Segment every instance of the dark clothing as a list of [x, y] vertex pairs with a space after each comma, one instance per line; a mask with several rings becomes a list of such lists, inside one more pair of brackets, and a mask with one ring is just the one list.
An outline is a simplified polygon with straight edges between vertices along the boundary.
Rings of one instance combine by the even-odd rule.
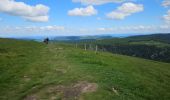
[[45, 38], [47, 39], [44, 39], [44, 43], [48, 44], [49, 42], [49, 38]]

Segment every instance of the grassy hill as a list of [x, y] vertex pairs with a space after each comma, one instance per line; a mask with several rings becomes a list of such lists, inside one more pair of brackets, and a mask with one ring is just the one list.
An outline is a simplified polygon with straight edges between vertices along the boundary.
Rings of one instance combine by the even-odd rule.
[[7, 39], [0, 39], [0, 100], [170, 100], [170, 64], [166, 63], [148, 60], [132, 57], [115, 54], [100, 52], [96, 54], [92, 51], [85, 51], [81, 49], [75, 48], [72, 44], [56, 43], [52, 43], [48, 45], [41, 43], [30, 41], [23, 41]]

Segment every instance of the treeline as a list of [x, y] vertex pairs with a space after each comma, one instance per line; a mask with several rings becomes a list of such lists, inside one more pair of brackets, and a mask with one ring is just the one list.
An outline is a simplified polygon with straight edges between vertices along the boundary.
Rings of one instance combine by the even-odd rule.
[[92, 44], [86, 43], [80, 43], [82, 44], [77, 44], [79, 48], [90, 50], [96, 51], [96, 46], [98, 51], [109, 52], [116, 54], [129, 55], [127, 56], [139, 57], [152, 60], [166, 62], [170, 63], [170, 47], [159, 47], [152, 45], [142, 45], [136, 44], [138, 45], [132, 44], [113, 44], [115, 45], [106, 44], [90, 43]]
[[130, 44], [122, 45], [104, 45], [98, 44], [99, 50], [101, 51], [105, 51], [119, 54], [131, 56], [144, 58], [146, 59], [157, 60], [155, 61], [169, 62], [170, 64], [170, 47], [164, 47], [160, 48], [156, 46], [140, 45], [134, 45]]

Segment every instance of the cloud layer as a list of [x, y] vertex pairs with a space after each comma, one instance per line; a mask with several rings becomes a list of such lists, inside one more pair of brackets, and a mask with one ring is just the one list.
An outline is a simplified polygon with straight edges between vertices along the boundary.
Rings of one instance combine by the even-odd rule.
[[98, 11], [92, 6], [89, 6], [85, 8], [76, 8], [72, 10], [68, 11], [68, 15], [71, 16], [89, 16], [96, 15]]
[[122, 20], [123, 19], [128, 16], [129, 16], [134, 13], [140, 12], [144, 10], [144, 8], [142, 4], [136, 4], [132, 3], [128, 2], [130, 3], [125, 3], [121, 6], [119, 7], [115, 10], [111, 12], [106, 15], [108, 17], [106, 18], [113, 19]]
[[0, 27], [0, 36], [8, 36], [6, 37], [10, 36], [14, 36], [12, 35], [17, 36], [43, 36], [47, 35], [47, 36], [51, 35], [55, 35], [60, 34], [60, 35], [66, 32], [67, 32], [64, 26], [50, 25], [48, 26], [14, 26], [16, 27], [12, 26], [8, 26]]
[[162, 6], [167, 7], [169, 7], [170, 5], [170, 0], [165, 0], [162, 2]]
[[48, 26], [19, 26], [14, 27], [12, 26], [0, 27], [0, 36], [4, 37], [9, 36], [9, 37], [14, 35], [17, 36], [62, 36], [79, 35], [77, 36], [84, 35], [90, 35], [107, 34], [136, 34], [151, 33], [166, 33], [170, 31], [170, 25], [136, 25], [120, 26], [110, 27], [92, 28], [84, 28], [80, 27], [75, 29], [76, 28], [71, 27], [67, 27], [52, 25]]
[[49, 7], [45, 6], [46, 5], [39, 4], [35, 6], [31, 6], [26, 4], [23, 2], [17, 2], [14, 0], [0, 0], [0, 12], [15, 16], [19, 16], [27, 20], [31, 21], [40, 22], [44, 22], [48, 21], [48, 15]]
[[119, 3], [127, 1], [130, 1], [128, 0], [71, 0], [76, 3], [80, 3], [84, 5], [100, 5], [108, 3]]
[[118, 27], [104, 28], [99, 28], [97, 29], [97, 33], [111, 33], [116, 34], [125, 33], [123, 34], [131, 33], [129, 34], [136, 33], [134, 34], [139, 33], [152, 33], [150, 32], [159, 33], [164, 32], [166, 33], [170, 31], [170, 26], [168, 25], [157, 25], [159, 26], [151, 25], [137, 25], [135, 26], [122, 26]]

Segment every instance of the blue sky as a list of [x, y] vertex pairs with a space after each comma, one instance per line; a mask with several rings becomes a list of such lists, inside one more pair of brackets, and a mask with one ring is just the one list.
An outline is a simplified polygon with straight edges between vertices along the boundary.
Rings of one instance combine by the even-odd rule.
[[0, 37], [12, 37], [12, 36], [16, 37], [37, 36], [55, 36], [76, 35], [88, 35], [111, 34], [136, 34], [166, 33], [170, 32], [170, 0], [0, 0]]

